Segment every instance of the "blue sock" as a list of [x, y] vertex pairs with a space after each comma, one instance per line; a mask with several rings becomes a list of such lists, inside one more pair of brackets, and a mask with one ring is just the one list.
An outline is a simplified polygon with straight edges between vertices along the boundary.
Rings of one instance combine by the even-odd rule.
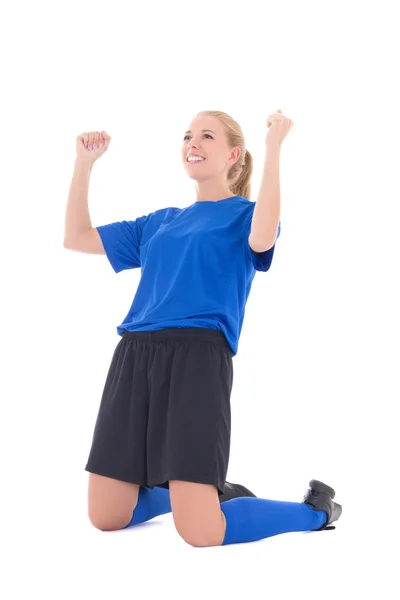
[[147, 521], [157, 516], [171, 512], [170, 497], [169, 489], [156, 487], [151, 489], [140, 487], [138, 501], [133, 513], [132, 521], [124, 528]]
[[262, 539], [283, 533], [301, 531], [308, 531], [318, 529], [327, 521], [327, 514], [323, 511], [317, 511], [303, 503], [279, 501], [250, 497], [239, 497], [227, 501], [220, 505], [226, 519], [226, 532], [222, 545], [254, 541]]

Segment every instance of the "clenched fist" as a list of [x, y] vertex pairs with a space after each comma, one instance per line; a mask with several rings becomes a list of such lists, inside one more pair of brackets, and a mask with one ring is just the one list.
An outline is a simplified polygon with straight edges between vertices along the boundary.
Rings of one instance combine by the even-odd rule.
[[96, 132], [86, 132], [77, 136], [76, 141], [76, 158], [84, 160], [92, 164], [107, 151], [111, 138], [105, 131]]

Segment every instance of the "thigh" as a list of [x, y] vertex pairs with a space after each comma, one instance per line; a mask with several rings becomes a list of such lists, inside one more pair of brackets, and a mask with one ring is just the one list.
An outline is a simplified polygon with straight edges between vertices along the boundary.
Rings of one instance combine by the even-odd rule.
[[188, 544], [199, 547], [221, 545], [225, 534], [225, 518], [220, 508], [217, 488], [213, 485], [195, 483], [186, 481], [170, 480], [169, 483], [171, 507], [175, 526], [178, 533]]
[[148, 354], [135, 342], [124, 337], [117, 346], [109, 370], [101, 399], [86, 467], [86, 471], [120, 481], [140, 485], [146, 485], [146, 427], [148, 416], [147, 372]]
[[[216, 344], [201, 342], [187, 342], [171, 347], [167, 344], [162, 348], [158, 348], [152, 367], [154, 376], [150, 378], [150, 395], [149, 422], [147, 430], [148, 442], [148, 472], [150, 476], [150, 483], [156, 484], [164, 479], [194, 482], [216, 486], [223, 492], [229, 460], [231, 419], [230, 396], [232, 385], [232, 376], [230, 368], [230, 356]], [[162, 456], [162, 474], [156, 467], [160, 462]]]
[[133, 512], [138, 500], [138, 495], [140, 486], [126, 482], [92, 473], [89, 473], [88, 498], [88, 515], [91, 522], [96, 528], [103, 530], [110, 530], [121, 529], [128, 525], [132, 518]]

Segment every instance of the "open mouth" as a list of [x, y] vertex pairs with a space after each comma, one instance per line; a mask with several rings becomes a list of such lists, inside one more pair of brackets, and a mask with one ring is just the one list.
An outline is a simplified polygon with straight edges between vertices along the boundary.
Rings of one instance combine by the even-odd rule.
[[187, 158], [187, 162], [190, 164], [197, 164], [205, 162], [206, 159], [201, 159], [203, 160], [199, 159], [193, 160], [188, 161], [190, 160]]

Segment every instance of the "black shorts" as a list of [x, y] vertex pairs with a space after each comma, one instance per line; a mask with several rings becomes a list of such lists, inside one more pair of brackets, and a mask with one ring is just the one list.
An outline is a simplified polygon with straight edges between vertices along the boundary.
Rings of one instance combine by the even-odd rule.
[[223, 332], [204, 328], [172, 328], [152, 331], [132, 332], [126, 330], [115, 348], [101, 400], [88, 461], [85, 470], [94, 473], [151, 488], [155, 486], [169, 488], [169, 479], [216, 485], [219, 494], [224, 493], [230, 448], [231, 420], [230, 398], [233, 381], [233, 366], [231, 350]]

